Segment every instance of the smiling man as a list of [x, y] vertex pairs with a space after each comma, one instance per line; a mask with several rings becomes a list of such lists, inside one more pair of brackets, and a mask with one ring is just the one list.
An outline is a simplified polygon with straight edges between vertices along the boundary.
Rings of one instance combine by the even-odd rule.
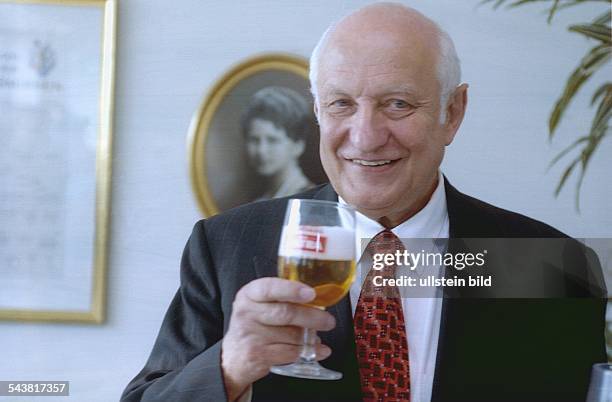
[[[312, 287], [277, 278], [277, 252], [287, 199], [277, 199], [243, 206], [197, 223], [183, 255], [181, 267], [181, 285], [169, 309], [148, 362], [123, 393], [122, 401], [331, 401], [402, 402], [483, 401], [584, 401], [591, 364], [605, 360], [603, 287], [590, 286], [599, 276], [597, 265], [591, 271], [582, 252], [571, 252], [553, 272], [556, 286], [553, 299], [514, 300], [437, 297], [414, 299], [391, 297], [387, 310], [374, 314], [364, 314], [372, 300], [362, 296], [363, 277], [352, 285], [349, 295], [327, 312], [302, 305], [315, 298]], [[484, 203], [455, 190], [438, 170], [446, 147], [451, 143], [461, 124], [467, 104], [467, 85], [460, 83], [459, 63], [452, 41], [435, 23], [416, 11], [397, 4], [377, 3], [354, 12], [328, 29], [313, 52], [311, 63], [311, 83], [321, 132], [320, 155], [330, 182], [293, 198], [341, 201], [357, 209], [357, 238], [375, 238], [382, 233], [389, 238], [565, 238], [563, 234], [540, 222]], [[339, 381], [313, 381], [270, 374], [271, 366], [292, 363], [300, 353], [303, 327], [321, 331], [315, 354], [329, 368], [344, 373]], [[517, 285], [541, 286], [518, 278]], [[381, 355], [391, 346], [402, 352]]]
[[393, 227], [409, 218], [426, 205], [437, 184], [439, 166], [442, 160], [445, 147], [451, 143], [463, 118], [467, 101], [467, 84], [459, 85], [459, 66], [452, 42], [434, 23], [415, 11], [396, 5], [380, 5], [366, 8], [348, 17], [328, 30], [313, 55], [311, 80], [315, 99], [315, 109], [321, 128], [320, 154], [323, 165], [334, 189], [350, 204], [375, 221], [384, 218], [387, 226]]

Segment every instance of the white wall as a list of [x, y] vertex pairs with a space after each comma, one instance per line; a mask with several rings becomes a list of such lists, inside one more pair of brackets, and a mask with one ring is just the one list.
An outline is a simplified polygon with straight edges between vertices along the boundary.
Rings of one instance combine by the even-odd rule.
[[[328, 23], [366, 1], [202, 1], [120, 0], [116, 86], [115, 145], [108, 292], [108, 320], [102, 326], [0, 322], [0, 380], [71, 380], [72, 401], [106, 402], [117, 400], [124, 386], [140, 370], [148, 355], [165, 310], [177, 286], [179, 257], [194, 222], [200, 218], [190, 187], [187, 164], [186, 139], [189, 122], [204, 93], [227, 68], [243, 58], [265, 51], [283, 51], [306, 56]], [[612, 142], [604, 143], [593, 160], [583, 187], [581, 215], [575, 212], [571, 184], [557, 200], [552, 195], [562, 167], [546, 172], [548, 161], [565, 145], [588, 129], [592, 111], [586, 107], [592, 84], [577, 99], [552, 144], [547, 141], [546, 123], [549, 111], [566, 78], [590, 43], [575, 34], [566, 33], [568, 23], [590, 19], [593, 13], [581, 8], [561, 13], [552, 26], [547, 26], [540, 7], [525, 7], [509, 11], [476, 6], [481, 0], [412, 0], [410, 4], [440, 22], [454, 38], [464, 66], [464, 80], [471, 84], [468, 115], [455, 142], [449, 149], [443, 169], [457, 187], [487, 201], [541, 219], [574, 236], [612, 237], [612, 215], [608, 208], [612, 193], [609, 176]]]

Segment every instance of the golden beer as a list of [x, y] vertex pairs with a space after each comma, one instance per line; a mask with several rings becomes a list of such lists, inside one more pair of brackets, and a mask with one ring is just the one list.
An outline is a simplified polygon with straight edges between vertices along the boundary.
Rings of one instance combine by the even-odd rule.
[[348, 291], [355, 275], [355, 264], [354, 260], [331, 260], [315, 259], [303, 257], [292, 257], [278, 256], [279, 277], [282, 278], [300, 282], [313, 287], [316, 293], [316, 297], [309, 305], [314, 307], [325, 308], [333, 305], [340, 301]]

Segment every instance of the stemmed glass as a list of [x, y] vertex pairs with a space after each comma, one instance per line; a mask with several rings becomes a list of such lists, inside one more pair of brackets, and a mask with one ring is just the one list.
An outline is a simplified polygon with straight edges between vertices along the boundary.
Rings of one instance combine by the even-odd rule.
[[[279, 277], [304, 283], [314, 288], [316, 294], [315, 299], [308, 306], [321, 309], [334, 305], [346, 295], [355, 276], [355, 211], [346, 205], [328, 201], [291, 199], [288, 203], [279, 249], [278, 266]], [[297, 361], [291, 364], [271, 367], [271, 372], [282, 375], [310, 379], [334, 380], [342, 378], [342, 373], [325, 368], [317, 362], [315, 349], [316, 331], [304, 327], [302, 351]]]

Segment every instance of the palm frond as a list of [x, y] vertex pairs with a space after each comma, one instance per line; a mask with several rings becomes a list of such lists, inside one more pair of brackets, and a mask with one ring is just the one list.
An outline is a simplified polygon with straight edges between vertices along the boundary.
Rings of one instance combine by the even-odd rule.
[[496, 9], [505, 4], [507, 8], [513, 8], [532, 3], [543, 3], [552, 2], [551, 6], [548, 11], [547, 22], [551, 23], [554, 16], [557, 12], [563, 9], [589, 2], [600, 3], [610, 2], [610, 0], [570, 0], [562, 2], [559, 0], [482, 0], [480, 4], [494, 3], [492, 8]]
[[555, 190], [555, 197], [558, 196], [565, 183], [574, 169], [580, 161], [580, 156], [575, 158], [565, 170], [561, 177], [559, 182]]
[[600, 25], [610, 25], [612, 17], [612, 9], [605, 12], [596, 18], [593, 22], [593, 24]]
[[551, 23], [554, 15], [558, 9], [560, 2], [560, 0], [555, 0], [555, 1], [551, 7], [550, 8], [548, 16], [547, 21], [549, 24]]
[[580, 152], [579, 156], [567, 167], [557, 187], [555, 194], [557, 196], [563, 187], [567, 179], [578, 162], [580, 162], [580, 171], [578, 179], [576, 183], [575, 204], [578, 212], [580, 209], [580, 192], [589, 163], [602, 140], [609, 134], [609, 123], [612, 116], [612, 87], [608, 87], [609, 89], [601, 100], [596, 113], [589, 135], [581, 137], [560, 153], [553, 159], [551, 166], [567, 154], [578, 145], [586, 142], [586, 144]]
[[506, 0], [482, 0], [479, 4], [480, 6], [484, 5], [488, 3], [494, 3], [492, 7], [495, 9], [499, 8]]
[[[600, 44], [589, 50], [569, 77], [560, 96], [555, 103], [549, 119], [549, 139], [553, 138], [558, 125], [571, 102], [577, 93], [592, 76], [596, 72], [609, 61], [612, 56], [612, 31], [611, 27], [612, 13], [609, 0], [482, 0], [480, 4], [493, 4], [493, 8], [497, 9], [503, 5], [507, 8], [513, 8], [529, 4], [540, 3], [549, 3], [547, 22], [551, 23], [553, 18], [560, 10], [586, 3], [598, 3], [607, 5], [606, 11], [599, 15], [590, 23], [578, 24], [569, 26], [568, 30], [579, 34], [589, 39], [596, 39]], [[578, 212], [580, 208], [580, 194], [585, 175], [592, 157], [603, 139], [610, 134], [610, 120], [612, 116], [612, 82], [606, 82], [597, 89], [591, 98], [591, 106], [598, 104], [589, 133], [577, 139], [555, 156], [549, 164], [549, 169], [574, 150], [580, 147], [579, 153], [565, 168], [554, 191], [556, 197], [577, 167], [581, 169], [576, 183], [575, 204]]]
[[523, 4], [527, 3], [544, 2], [552, 1], [554, 0], [482, 0], [480, 4], [483, 5], [489, 3], [494, 3], [493, 8], [495, 9], [501, 6], [505, 3], [510, 3], [506, 6], [508, 7], [513, 7], [521, 4], [516, 4], [517, 2]]
[[559, 123], [566, 109], [577, 92], [583, 85], [593, 74], [598, 69], [610, 59], [611, 55], [611, 50], [610, 46], [600, 45], [592, 49], [582, 60], [579, 66], [573, 71], [568, 80], [562, 94], [556, 102], [549, 120], [549, 138], [552, 138]]
[[568, 30], [574, 32], [579, 33], [587, 37], [595, 39], [600, 41], [605, 44], [612, 44], [611, 28], [609, 26], [601, 24], [580, 24], [576, 25], [573, 25], [568, 28]]
[[588, 141], [589, 140], [589, 136], [582, 136], [575, 141], [556, 155], [551, 161], [549, 164], [548, 169], [549, 169], [553, 166], [561, 159], [577, 146], [584, 142]]
[[606, 134], [607, 128], [603, 130], [601, 135], [591, 136], [592, 139], [583, 150], [580, 155], [581, 169], [576, 185], [575, 199], [575, 203], [577, 211], [581, 210], [580, 209], [580, 203], [579, 199], [581, 188], [587, 169], [587, 167], [592, 156], [601, 141]]
[[601, 100], [592, 123], [591, 132], [598, 134], [602, 130], [609, 125], [610, 118], [612, 117], [612, 84], [609, 83], [607, 84], [605, 94]]
[[607, 82], [598, 88], [594, 94], [591, 101], [591, 106], [594, 105], [598, 98], [607, 93], [608, 92], [612, 91], [612, 84], [611, 82]]

